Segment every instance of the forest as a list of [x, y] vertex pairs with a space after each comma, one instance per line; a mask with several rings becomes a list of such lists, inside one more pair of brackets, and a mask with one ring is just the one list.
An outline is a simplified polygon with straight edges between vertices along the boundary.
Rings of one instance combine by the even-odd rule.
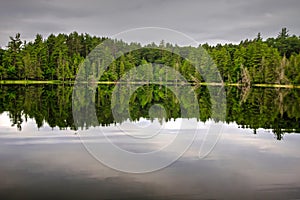
[[[167, 47], [175, 52], [182, 52], [189, 57], [200, 48], [204, 48], [214, 61], [221, 75], [223, 83], [251, 85], [252, 84], [273, 84], [300, 85], [300, 37], [295, 35], [290, 35], [286, 27], [281, 29], [276, 38], [271, 38], [263, 39], [260, 33], [253, 39], [247, 39], [242, 41], [238, 44], [220, 44], [213, 46], [206, 44], [201, 45], [198, 47], [182, 47], [168, 43], [163, 41], [159, 44], [150, 44], [145, 46], [142, 51], [134, 51], [123, 55], [112, 63], [102, 76], [101, 81], [118, 81], [122, 75], [132, 67], [147, 63], [154, 63], [167, 64], [180, 72], [189, 82], [205, 82], [200, 76], [195, 74], [195, 67], [185, 59], [169, 53], [162, 53], [151, 48], [160, 48]], [[74, 81], [78, 72], [80, 64], [95, 47], [104, 41], [110, 40], [110, 45], [117, 53], [122, 52], [123, 46], [142, 47], [140, 43], [133, 43], [127, 44], [123, 41], [110, 39], [103, 37], [90, 36], [89, 34], [78, 34], [76, 31], [69, 34], [60, 34], [56, 35], [52, 34], [45, 38], [38, 33], [33, 41], [23, 41], [19, 33], [12, 37], [5, 48], [0, 48], [0, 81], [3, 82], [10, 80], [61, 81], [59, 82]]]

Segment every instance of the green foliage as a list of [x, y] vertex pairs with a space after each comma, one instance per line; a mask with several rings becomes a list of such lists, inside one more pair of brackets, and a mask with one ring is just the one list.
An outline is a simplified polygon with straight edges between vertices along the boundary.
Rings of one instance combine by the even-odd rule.
[[[109, 62], [114, 56], [118, 58], [109, 65], [100, 80], [114, 82], [120, 79], [126, 72], [138, 65], [155, 63], [169, 66], [180, 72], [188, 81], [197, 83], [205, 81], [211, 81], [215, 80], [214, 76], [217, 72], [210, 71], [210, 67], [202, 68], [207, 75], [206, 80], [195, 70], [195, 66], [188, 60], [195, 60], [206, 50], [216, 64], [224, 83], [263, 84], [300, 84], [300, 79], [299, 75], [300, 69], [299, 57], [300, 49], [300, 38], [294, 35], [290, 36], [287, 29], [283, 28], [276, 38], [270, 38], [263, 40], [260, 33], [252, 40], [247, 39], [238, 45], [230, 44], [211, 46], [207, 44], [197, 47], [181, 47], [167, 43], [163, 41], [158, 45], [152, 43], [140, 49], [124, 54], [122, 52], [129, 47], [133, 49], [143, 47], [137, 43], [126, 44], [122, 41], [107, 39], [74, 32], [68, 35], [64, 34], [52, 35], [45, 39], [39, 34], [37, 34], [35, 40], [27, 43], [22, 41], [19, 32], [15, 37], [11, 37], [6, 50], [0, 48], [0, 80], [57, 80], [64, 81], [75, 80], [80, 65], [93, 49], [102, 42], [106, 40], [108, 47], [103, 53], [103, 60], [99, 60], [95, 59], [86, 65], [85, 71], [87, 75], [81, 80], [90, 80], [92, 73], [98, 73], [99, 66], [103, 66]], [[210, 66], [211, 61], [206, 57], [202, 57], [200, 61], [201, 66]], [[145, 76], [166, 76], [165, 72], [152, 75], [152, 71], [145, 71]], [[172, 53], [163, 49], [172, 49]], [[178, 55], [184, 55], [187, 59], [182, 58]], [[129, 73], [134, 73], [132, 69]], [[109, 49], [113, 49], [112, 53]]]
[[300, 50], [300, 41], [299, 37], [295, 36], [296, 35], [290, 36], [288, 32], [289, 32], [286, 28], [282, 28], [281, 32], [278, 34], [277, 38], [270, 38], [266, 40], [266, 43], [270, 46], [274, 47], [275, 48], [280, 52], [281, 56], [285, 56], [284, 55], [288, 58], [293, 54], [299, 54]]

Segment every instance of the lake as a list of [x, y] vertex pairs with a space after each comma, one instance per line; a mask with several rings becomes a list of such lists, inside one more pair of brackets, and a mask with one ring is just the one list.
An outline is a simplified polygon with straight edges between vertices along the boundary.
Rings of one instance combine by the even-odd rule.
[[[199, 106], [193, 107], [188, 93], [183, 93], [179, 99], [168, 87], [152, 84], [146, 84], [131, 93], [128, 85], [118, 92], [113, 85], [98, 85], [96, 91], [92, 91], [91, 103], [85, 108], [79, 105], [86, 102], [85, 99], [74, 102], [74, 85], [45, 85], [0, 85], [0, 199], [300, 199], [300, 90], [280, 88], [221, 87], [193, 86], [194, 96]], [[217, 96], [223, 92], [227, 98], [216, 101], [212, 96]], [[141, 158], [126, 157], [128, 152], [145, 156]], [[108, 143], [113, 144], [123, 151], [119, 154]], [[167, 148], [175, 143], [174, 148]], [[175, 85], [174, 90], [179, 87]]]

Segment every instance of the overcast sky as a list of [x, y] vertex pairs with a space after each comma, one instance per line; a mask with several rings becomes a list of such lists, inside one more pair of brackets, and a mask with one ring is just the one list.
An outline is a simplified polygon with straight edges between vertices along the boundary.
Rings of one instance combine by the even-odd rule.
[[255, 37], [259, 31], [264, 39], [270, 36], [276, 36], [282, 27], [287, 27], [291, 34], [300, 35], [300, 0], [204, 0], [185, 1], [181, 0], [108, 0], [23, 0], [0, 0], [0, 46], [6, 46], [10, 35], [20, 32], [23, 40], [32, 40], [38, 32], [46, 37], [51, 33], [69, 33], [73, 31], [81, 32], [101, 36], [110, 36], [133, 28], [148, 27], [160, 27], [172, 29], [185, 33], [200, 43], [207, 42], [211, 44], [230, 42], [238, 42], [243, 39]]

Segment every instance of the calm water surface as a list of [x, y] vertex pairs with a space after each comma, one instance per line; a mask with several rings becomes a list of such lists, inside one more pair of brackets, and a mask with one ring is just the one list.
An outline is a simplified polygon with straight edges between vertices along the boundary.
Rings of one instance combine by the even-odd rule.
[[[300, 91], [287, 89], [237, 88], [226, 88], [226, 118], [221, 122], [211, 116], [210, 102], [205, 88], [196, 88], [200, 105], [200, 113], [197, 119], [199, 127], [195, 141], [182, 157], [171, 165], [158, 171], [144, 174], [134, 174], [121, 172], [110, 168], [95, 159], [86, 149], [83, 143], [93, 142], [96, 132], [100, 130], [104, 131], [123, 148], [133, 151], [145, 151], [162, 144], [133, 145], [122, 135], [122, 131], [118, 128], [119, 124], [127, 121], [115, 121], [110, 111], [112, 106], [110, 102], [112, 86], [99, 86], [96, 95], [96, 107], [99, 126], [86, 122], [83, 131], [74, 125], [72, 113], [72, 87], [59, 85], [21, 86], [1, 86], [0, 103], [0, 199], [300, 199], [300, 193], [300, 108]], [[131, 114], [133, 123], [147, 127], [154, 124], [158, 125], [164, 121], [165, 127], [162, 136], [167, 142], [182, 121], [176, 100], [166, 89], [154, 86], [145, 86], [144, 90], [137, 91], [138, 95], [131, 99]], [[205, 158], [199, 160], [199, 150], [204, 139], [203, 134], [211, 124], [222, 124], [222, 131], [216, 145]], [[165, 119], [151, 119], [147, 112], [153, 103], [162, 103], [166, 109]], [[186, 129], [186, 137], [191, 137], [191, 130]], [[148, 98], [150, 89], [153, 98]], [[161, 156], [170, 156], [167, 152]], [[159, 142], [164, 144], [163, 139]]]

